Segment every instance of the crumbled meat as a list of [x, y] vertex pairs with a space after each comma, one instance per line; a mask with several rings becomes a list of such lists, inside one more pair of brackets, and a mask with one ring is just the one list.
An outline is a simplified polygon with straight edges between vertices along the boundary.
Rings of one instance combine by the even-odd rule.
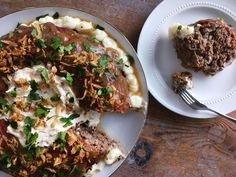
[[187, 68], [191, 68], [197, 71], [203, 71], [207, 75], [214, 75], [218, 72], [224, 69], [225, 66], [229, 64], [235, 59], [236, 55], [236, 34], [233, 28], [227, 24], [221, 19], [215, 19], [217, 20], [210, 19], [206, 19], [208, 20], [203, 20], [199, 21], [194, 24], [194, 33], [184, 36], [184, 37], [176, 35], [174, 39], [174, 46], [175, 46], [178, 58], [182, 61], [182, 65]]
[[192, 78], [192, 74], [188, 72], [178, 72], [174, 74], [173, 73], [172, 80], [172, 87], [173, 89], [177, 94], [180, 90], [185, 89], [191, 89], [193, 86]]

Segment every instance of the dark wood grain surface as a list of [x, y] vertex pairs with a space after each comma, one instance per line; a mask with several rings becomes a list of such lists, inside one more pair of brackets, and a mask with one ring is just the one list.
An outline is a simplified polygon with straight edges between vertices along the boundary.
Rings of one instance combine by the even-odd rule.
[[[137, 144], [133, 151], [125, 162], [113, 175], [113, 177], [236, 177], [236, 124], [221, 118], [206, 120], [199, 120], [187, 118], [176, 114], [168, 110], [161, 105], [150, 95], [149, 110], [147, 121]], [[161, 1], [159, 0], [85, 0], [60, 0], [56, 1], [36, 0], [35, 1], [29, 0], [0, 0], [0, 17], [13, 12], [28, 7], [59, 6], [79, 9], [101, 18], [107, 21], [122, 31], [134, 46], [136, 48], [140, 32], [143, 24], [150, 13]], [[236, 117], [236, 112], [230, 114]]]

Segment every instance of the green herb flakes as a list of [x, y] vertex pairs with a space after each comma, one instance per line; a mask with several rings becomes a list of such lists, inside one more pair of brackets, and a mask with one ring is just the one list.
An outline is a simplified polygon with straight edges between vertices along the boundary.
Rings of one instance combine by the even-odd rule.
[[87, 43], [83, 43], [83, 44], [85, 51], [90, 52], [95, 52], [96, 51], [92, 46]]
[[55, 19], [58, 19], [60, 15], [59, 14], [58, 12], [55, 12], [52, 17]]
[[95, 38], [95, 37], [90, 35], [90, 36], [87, 37], [87, 39], [95, 43], [96, 44], [100, 44], [100, 41]]
[[0, 48], [3, 48], [4, 46], [1, 40], [0, 41]]
[[4, 161], [2, 162], [7, 166], [5, 167], [10, 168], [12, 164], [11, 160], [8, 154], [4, 153], [0, 156], [0, 161]]
[[98, 61], [100, 66], [104, 69], [107, 67], [108, 63], [108, 56], [106, 55], [102, 55], [99, 59]]
[[97, 91], [97, 94], [100, 95], [104, 95], [109, 94], [113, 92], [112, 88], [108, 87], [109, 88], [102, 88]]
[[56, 95], [54, 96], [53, 96], [49, 99], [54, 102], [60, 101], [60, 96]]
[[133, 65], [135, 62], [134, 58], [130, 55], [127, 55], [128, 59], [128, 60], [130, 63], [130, 65]]
[[16, 94], [16, 89], [15, 87], [12, 91], [8, 92], [8, 95], [12, 97], [16, 97], [17, 93]]
[[0, 98], [0, 106], [1, 110], [0, 111], [2, 115], [4, 115], [8, 113], [11, 108], [11, 106], [6, 99], [5, 99], [1, 97]]
[[61, 150], [62, 151], [64, 151], [65, 147], [67, 143], [66, 136], [67, 138], [67, 133], [65, 132], [59, 132], [58, 135], [58, 140], [60, 144]]
[[38, 33], [36, 29], [34, 27], [32, 31], [31, 30], [31, 34], [33, 37], [37, 36]]
[[46, 82], [48, 83], [49, 79], [48, 74], [49, 72], [47, 71], [49, 70], [43, 67], [42, 67], [37, 70], [37, 71], [41, 73], [41, 75]]
[[73, 123], [71, 121], [79, 117], [81, 115], [74, 113], [76, 114], [71, 114], [70, 116], [66, 118], [67, 117], [62, 117], [60, 120], [60, 121], [65, 123], [63, 127], [67, 127], [73, 125]]
[[71, 170], [69, 174], [70, 175], [75, 174], [73, 175], [78, 174], [82, 174], [83, 171], [79, 168], [76, 166], [74, 166]]
[[52, 38], [50, 46], [55, 50], [59, 49], [60, 45], [61, 47], [62, 42], [60, 37], [56, 36]]
[[46, 14], [36, 17], [36, 20], [40, 20], [38, 19], [43, 18], [49, 15], [50, 14]]
[[76, 68], [78, 72], [77, 76], [79, 77], [77, 78], [81, 78], [85, 76], [86, 74], [86, 73], [85, 69], [81, 66], [78, 65]]
[[94, 28], [104, 31], [105, 29], [105, 28], [99, 25], [95, 25], [97, 26]]
[[67, 82], [71, 87], [73, 83], [73, 74], [72, 74], [68, 72], [67, 71], [66, 78]]
[[35, 120], [30, 118], [30, 117], [27, 116], [24, 121], [25, 125], [26, 126], [30, 127], [34, 127], [36, 122], [35, 121]]
[[18, 127], [18, 126], [17, 122], [13, 121], [14, 120], [10, 120], [8, 121], [8, 125], [10, 125], [13, 129], [17, 129]]
[[183, 26], [181, 25], [179, 25], [177, 29], [180, 31], [181, 29], [182, 31]]
[[38, 47], [42, 48], [46, 48], [47, 46], [45, 44], [45, 40], [43, 39], [37, 39], [36, 43], [38, 46]]
[[50, 111], [50, 109], [45, 107], [41, 105], [36, 109], [36, 110], [34, 114], [36, 117], [45, 117]]

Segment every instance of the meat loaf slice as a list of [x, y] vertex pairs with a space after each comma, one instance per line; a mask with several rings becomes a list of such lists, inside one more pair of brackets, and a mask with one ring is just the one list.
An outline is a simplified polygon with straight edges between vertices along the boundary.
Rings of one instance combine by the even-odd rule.
[[194, 25], [193, 23], [194, 29], [194, 33], [186, 35], [180, 35], [182, 30], [181, 25], [179, 26], [176, 34], [174, 40], [174, 44], [178, 57], [181, 61], [183, 66], [187, 68], [191, 68], [197, 71], [203, 71], [207, 75], [213, 75], [220, 71], [224, 69], [225, 66], [229, 64], [235, 59], [236, 55], [236, 34], [233, 28], [227, 24], [221, 19], [207, 19], [196, 22]]
[[[45, 23], [35, 27], [31, 27], [21, 26], [13, 32], [1, 38], [2, 46], [0, 49], [0, 71], [4, 74], [9, 74], [15, 72], [16, 70], [42, 62], [47, 66], [49, 63], [56, 66], [58, 71], [58, 75], [64, 76], [68, 73], [72, 74], [74, 82], [72, 86], [75, 93], [79, 100], [81, 107], [88, 110], [96, 110], [99, 112], [127, 112], [130, 107], [130, 102], [128, 94], [128, 86], [126, 78], [121, 69], [122, 67], [118, 59], [118, 51], [104, 48], [100, 41], [95, 41], [91, 31], [84, 33], [80, 33], [70, 29], [58, 27], [51, 23]], [[37, 34], [35, 31], [37, 28]]]
[[61, 174], [65, 176], [80, 176], [92, 167], [92, 165], [99, 162], [105, 158], [109, 151], [116, 144], [107, 137], [104, 133], [97, 131], [92, 130], [85, 127], [81, 127], [77, 130], [73, 129], [69, 130], [66, 135], [66, 143], [60, 140], [56, 141], [53, 145], [47, 148], [40, 148], [40, 151], [38, 155], [29, 156], [29, 152], [27, 152], [27, 149], [23, 148], [15, 137], [11, 135], [6, 133], [6, 129], [7, 125], [5, 121], [0, 120], [0, 166], [1, 170], [5, 171], [15, 177], [25, 177], [30, 176], [41, 177], [45, 175], [53, 176], [53, 174]]

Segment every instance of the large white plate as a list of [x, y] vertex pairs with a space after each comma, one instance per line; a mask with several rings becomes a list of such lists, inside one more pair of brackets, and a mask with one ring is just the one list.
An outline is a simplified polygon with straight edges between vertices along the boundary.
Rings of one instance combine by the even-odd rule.
[[[72, 16], [77, 16], [83, 19], [94, 22], [94, 23], [104, 27], [108, 33], [112, 34], [112, 35], [130, 55], [134, 57], [136, 67], [139, 74], [143, 92], [143, 97], [146, 103], [148, 103], [148, 94], [146, 82], [143, 70], [139, 61], [136, 53], [132, 46], [124, 36], [116, 29], [109, 24], [89, 14], [80, 11], [67, 8], [48, 7], [44, 8], [33, 8], [13, 13], [4, 17], [0, 18], [0, 22], [1, 26], [0, 31], [0, 36], [4, 35], [10, 31], [14, 30], [18, 22], [26, 22], [32, 20], [34, 20], [37, 16], [49, 13], [52, 16], [55, 12], [59, 12], [61, 16], [69, 15]], [[140, 132], [144, 124], [146, 117], [147, 110], [146, 109], [142, 112], [130, 112], [126, 114], [105, 114], [102, 119], [101, 124], [102, 130], [106, 132], [106, 134], [118, 142], [123, 150], [127, 154], [131, 151], [137, 140]], [[124, 160], [122, 160], [110, 166], [106, 166], [103, 171], [95, 175], [94, 177], [104, 177], [109, 176], [121, 165]], [[4, 173], [0, 172], [0, 177], [10, 177]]]
[[[160, 5], [155, 8], [144, 24], [138, 43], [138, 55], [145, 72], [146, 78], [147, 78], [148, 88], [152, 95], [162, 104], [174, 112], [187, 116], [197, 118], [208, 118], [213, 117], [216, 115], [206, 112], [191, 110], [171, 89], [171, 76], [174, 72], [187, 70], [181, 66], [181, 62], [177, 57], [171, 41], [168, 38], [168, 28], [174, 23], [178, 22], [186, 25], [191, 24], [201, 19], [212, 18], [224, 18], [226, 22], [236, 27], [236, 16], [235, 12], [236, 2], [235, 0], [204, 0], [206, 1], [198, 0], [165, 0]], [[221, 72], [212, 77], [208, 77], [200, 72], [197, 73], [189, 70], [193, 75], [194, 87], [190, 92], [197, 98], [208, 106], [223, 113], [228, 113], [236, 109], [236, 60], [231, 65], [227, 67]]]

